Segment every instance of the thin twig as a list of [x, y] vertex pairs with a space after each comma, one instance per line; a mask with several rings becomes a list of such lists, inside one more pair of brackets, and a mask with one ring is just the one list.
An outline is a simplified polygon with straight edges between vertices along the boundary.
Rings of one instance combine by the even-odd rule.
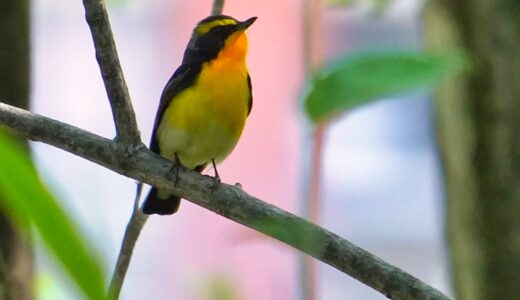
[[143, 185], [138, 182], [136, 190], [136, 195], [134, 203], [134, 209], [126, 229], [116, 264], [109, 287], [107, 299], [111, 300], [119, 298], [120, 292], [129, 266], [132, 256], [134, 247], [142, 229], [148, 218], [148, 215], [143, 214], [142, 211], [138, 207]]
[[[314, 127], [311, 141], [312, 145], [310, 152], [310, 168], [309, 172], [303, 172], [309, 177], [305, 185], [305, 189], [303, 195], [303, 205], [302, 209], [303, 213], [303, 217], [311, 221], [312, 223], [319, 224], [320, 210], [321, 200], [320, 202], [321, 188], [322, 160], [325, 128], [323, 123]], [[300, 284], [302, 291], [301, 300], [313, 300], [318, 299], [317, 280], [317, 269], [315, 260], [306, 255], [302, 255], [300, 261], [301, 265]]]
[[[314, 223], [319, 224], [321, 180], [321, 163], [323, 148], [324, 125], [316, 125], [311, 129], [313, 132], [310, 142], [313, 146], [303, 148], [311, 153], [306, 154], [311, 165], [303, 165], [309, 169], [302, 172], [305, 182], [303, 185], [302, 204], [303, 217]], [[322, 64], [321, 45], [321, 0], [303, 0], [303, 28], [304, 32], [303, 41], [303, 54], [306, 77], [313, 77]], [[316, 300], [318, 295], [317, 286], [317, 272], [316, 263], [313, 259], [306, 255], [301, 255], [299, 260], [300, 266], [299, 286], [301, 287], [301, 300]]]
[[[47, 143], [99, 164], [118, 173], [171, 192], [176, 195], [208, 209], [227, 218], [277, 239], [332, 266], [371, 287], [392, 299], [451, 299], [438, 291], [409, 274], [334, 234], [305, 220], [249, 195], [234, 185], [220, 184], [216, 186], [212, 177], [204, 176], [196, 172], [175, 164], [142, 147], [125, 146], [76, 127], [29, 112], [0, 102], [0, 123], [5, 125], [16, 133], [32, 140]], [[175, 178], [176, 184], [172, 183]]]
[[213, 2], [211, 14], [214, 15], [220, 15], [222, 14], [225, 0], [214, 0]]
[[140, 136], [134, 111], [131, 102], [128, 90], [120, 64], [109, 21], [104, 2], [103, 0], [83, 0], [87, 22], [91, 31], [95, 47], [96, 57], [98, 62], [112, 110], [114, 120], [116, 129], [116, 138], [135, 145], [141, 143]]
[[136, 193], [133, 208], [132, 214], [136, 214], [139, 209], [140, 200], [142, 192], [143, 187], [143, 183], [139, 182], [137, 182], [136, 185]]

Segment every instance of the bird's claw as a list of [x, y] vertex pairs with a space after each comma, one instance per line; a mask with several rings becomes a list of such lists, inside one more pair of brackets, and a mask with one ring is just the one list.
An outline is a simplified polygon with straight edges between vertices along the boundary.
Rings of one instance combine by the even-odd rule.
[[169, 178], [171, 181], [173, 176], [173, 183], [174, 187], [176, 187], [179, 181], [179, 164], [180, 166], [179, 160], [176, 154], [172, 164], [170, 168], [169, 174], [173, 174], [174, 175]]

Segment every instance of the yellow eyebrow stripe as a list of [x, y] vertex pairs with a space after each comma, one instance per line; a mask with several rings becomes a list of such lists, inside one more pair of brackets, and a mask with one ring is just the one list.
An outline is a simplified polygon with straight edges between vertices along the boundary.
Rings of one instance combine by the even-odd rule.
[[206, 34], [208, 32], [212, 29], [217, 26], [234, 25], [238, 24], [235, 20], [229, 19], [219, 19], [206, 23], [198, 25], [196, 29], [197, 34], [202, 35]]

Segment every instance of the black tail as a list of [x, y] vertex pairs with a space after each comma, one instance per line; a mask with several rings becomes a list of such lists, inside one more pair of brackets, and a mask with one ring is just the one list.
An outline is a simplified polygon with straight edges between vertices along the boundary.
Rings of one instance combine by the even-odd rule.
[[153, 186], [144, 202], [143, 209], [143, 213], [150, 215], [150, 214], [169, 215], [173, 214], [177, 211], [180, 205], [180, 198], [176, 196], [172, 195], [164, 199], [159, 197], [158, 193], [159, 191]]

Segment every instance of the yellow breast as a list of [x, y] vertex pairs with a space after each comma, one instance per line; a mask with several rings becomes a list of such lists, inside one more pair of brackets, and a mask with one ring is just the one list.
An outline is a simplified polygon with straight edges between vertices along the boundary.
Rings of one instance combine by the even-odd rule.
[[248, 112], [249, 90], [247, 79], [247, 68], [245, 62], [245, 52], [247, 48], [247, 41], [244, 34], [233, 39], [234, 44], [226, 45], [217, 58], [203, 65], [202, 70], [195, 84], [182, 92], [173, 100], [165, 112], [157, 132], [162, 156], [173, 159], [176, 152], [183, 166], [191, 168], [208, 163], [213, 159], [221, 161], [230, 154], [238, 141], [244, 127]]

